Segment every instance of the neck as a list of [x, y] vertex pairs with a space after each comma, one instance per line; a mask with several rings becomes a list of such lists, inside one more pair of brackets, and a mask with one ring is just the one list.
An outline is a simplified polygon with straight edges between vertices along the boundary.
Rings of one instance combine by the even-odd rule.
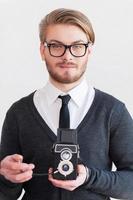
[[49, 79], [52, 84], [57, 88], [63, 92], [67, 93], [69, 91], [81, 83], [83, 79], [83, 76], [82, 78], [77, 81], [76, 81], [73, 83], [60, 83], [50, 78]]

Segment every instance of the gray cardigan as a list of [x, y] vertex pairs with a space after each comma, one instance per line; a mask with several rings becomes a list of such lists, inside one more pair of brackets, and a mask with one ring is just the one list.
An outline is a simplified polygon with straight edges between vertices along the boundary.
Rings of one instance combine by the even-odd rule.
[[[65, 192], [68, 196], [67, 200], [109, 200], [109, 197], [120, 199], [126, 199], [133, 200], [133, 121], [124, 104], [110, 95], [95, 89], [96, 94], [92, 105], [87, 114], [77, 128], [78, 134], [78, 141], [80, 148], [80, 155], [83, 161], [88, 167], [90, 171], [89, 181], [72, 192]], [[53, 156], [51, 152], [51, 147], [56, 140], [56, 136], [48, 126], [39, 114], [33, 102], [33, 97], [34, 93], [33, 93], [26, 97], [25, 97], [13, 104], [7, 113], [3, 126], [0, 151], [0, 159], [6, 157], [4, 156], [18, 153], [24, 155], [24, 162], [29, 163], [34, 163], [36, 167], [35, 166], [34, 173], [47, 173], [48, 168], [52, 166]], [[20, 195], [23, 187], [25, 190], [25, 194], [22, 200], [64, 200], [63, 192], [60, 188], [55, 188], [48, 180], [47, 176], [38, 177], [34, 177], [29, 181], [22, 184], [15, 184], [6, 180], [0, 175], [0, 199], [5, 200], [16, 200]], [[117, 171], [111, 171], [113, 162], [116, 165]]]

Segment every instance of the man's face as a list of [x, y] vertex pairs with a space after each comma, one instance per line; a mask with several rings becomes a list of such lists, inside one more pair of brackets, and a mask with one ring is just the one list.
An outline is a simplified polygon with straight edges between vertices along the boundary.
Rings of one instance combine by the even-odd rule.
[[[54, 57], [50, 55], [48, 47], [44, 47], [43, 43], [42, 45], [41, 43], [40, 49], [41, 55], [43, 59], [46, 63], [47, 69], [52, 80], [63, 84], [69, 83], [73, 83], [80, 80], [86, 69], [88, 58], [90, 52], [88, 47], [86, 53], [83, 57], [75, 57], [70, 53], [69, 49], [67, 49], [64, 55], [60, 57]], [[59, 24], [57, 25], [51, 25], [47, 28], [46, 37], [46, 42], [49, 44], [63, 44], [67, 45], [78, 44], [87, 44], [88, 41], [86, 35], [79, 27], [73, 25], [69, 25]]]

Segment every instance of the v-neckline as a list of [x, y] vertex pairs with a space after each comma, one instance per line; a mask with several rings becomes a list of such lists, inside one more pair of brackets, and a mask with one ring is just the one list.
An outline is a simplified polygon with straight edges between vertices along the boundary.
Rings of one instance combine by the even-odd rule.
[[[57, 136], [56, 135], [53, 131], [45, 121], [38, 111], [35, 105], [33, 100], [34, 94], [36, 91], [34, 92], [29, 95], [29, 99], [28, 103], [31, 111], [32, 111], [32, 113], [38, 122], [39, 122], [43, 129], [47, 130], [49, 131], [46, 131], [49, 135], [53, 141], [56, 141]], [[95, 90], [95, 95], [91, 106], [81, 122], [80, 123], [77, 128], [77, 132], [82, 129], [82, 126], [83, 128], [86, 121], [87, 120], [88, 120], [90, 116], [93, 112], [94, 110], [98, 105], [100, 101], [100, 99], [99, 99], [101, 95], [100, 96], [100, 91], [94, 88]]]

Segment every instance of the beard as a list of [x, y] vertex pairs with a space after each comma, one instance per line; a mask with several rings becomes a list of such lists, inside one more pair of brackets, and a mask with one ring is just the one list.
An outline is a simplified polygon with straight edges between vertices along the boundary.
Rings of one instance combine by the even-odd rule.
[[75, 68], [74, 70], [76, 70], [77, 67], [77, 73], [74, 74], [70, 73], [67, 69], [62, 75], [57, 72], [55, 71], [57, 70], [53, 70], [50, 65], [48, 61], [45, 60], [48, 72], [51, 78], [55, 81], [59, 83], [66, 84], [68, 84], [76, 82], [82, 77], [86, 70], [87, 62], [86, 60], [85, 64], [84, 62], [80, 68], [80, 70], [78, 70], [78, 66], [75, 64], [70, 62], [68, 63], [64, 62], [58, 63], [56, 64], [55, 68], [60, 66], [64, 64], [71, 65]]

